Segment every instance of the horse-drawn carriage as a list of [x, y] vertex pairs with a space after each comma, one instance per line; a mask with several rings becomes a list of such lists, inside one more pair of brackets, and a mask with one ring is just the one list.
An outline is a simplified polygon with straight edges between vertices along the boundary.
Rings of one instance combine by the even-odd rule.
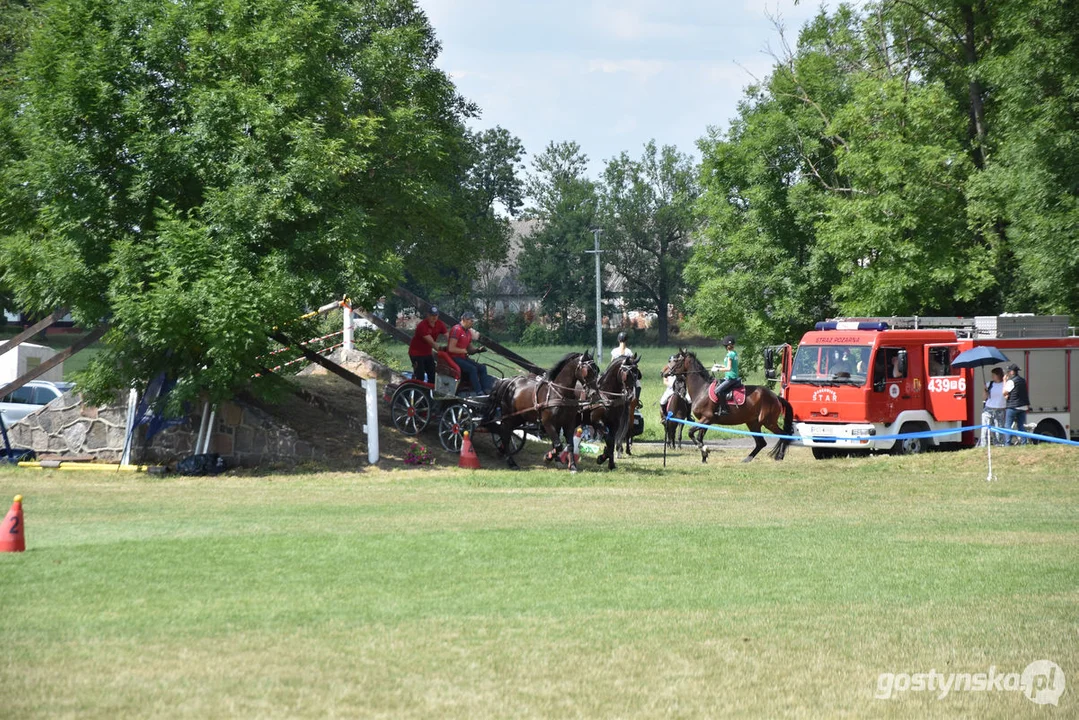
[[[483, 394], [470, 387], [467, 378], [446, 351], [438, 351], [434, 385], [411, 377], [398, 385], [388, 385], [383, 398], [390, 404], [391, 418], [396, 428], [407, 435], [417, 435], [437, 420], [438, 439], [447, 451], [459, 453], [465, 431], [490, 434], [497, 450], [505, 457], [510, 467], [516, 467], [513, 457], [523, 446], [528, 435], [547, 438], [553, 445], [546, 459], [550, 461], [561, 456], [562, 438], [571, 446], [575, 427], [596, 426], [598, 435], [607, 436], [607, 450], [598, 458], [613, 467], [613, 444], [621, 429], [633, 420], [626, 409], [638, 376], [637, 357], [618, 359], [601, 375], [594, 359], [587, 353], [569, 353], [547, 372], [501, 377], [489, 394]], [[575, 462], [571, 452], [567, 464], [575, 470]]]
[[[436, 420], [439, 440], [445, 450], [456, 453], [461, 449], [464, 432], [490, 432], [494, 419], [488, 411], [490, 396], [472, 387], [467, 376], [446, 350], [438, 350], [437, 355], [435, 383], [431, 384], [410, 376], [399, 384], [386, 386], [383, 399], [390, 404], [391, 419], [398, 430], [407, 435], [418, 435]], [[516, 454], [524, 444], [526, 434], [536, 428], [523, 427], [512, 435], [509, 454]], [[501, 450], [501, 436], [494, 432], [492, 436], [497, 448]], [[496, 368], [500, 376], [502, 371]]]

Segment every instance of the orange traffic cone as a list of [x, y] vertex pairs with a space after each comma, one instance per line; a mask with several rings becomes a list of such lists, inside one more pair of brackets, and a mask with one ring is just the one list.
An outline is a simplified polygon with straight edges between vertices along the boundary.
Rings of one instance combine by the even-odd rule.
[[0, 527], [0, 552], [21, 552], [25, 550], [25, 539], [23, 523], [23, 515], [21, 503], [22, 495], [16, 495], [12, 506]]
[[471, 469], [480, 469], [480, 463], [471, 441], [469, 431], [464, 431], [463, 436], [462, 445], [459, 458], [459, 467]]

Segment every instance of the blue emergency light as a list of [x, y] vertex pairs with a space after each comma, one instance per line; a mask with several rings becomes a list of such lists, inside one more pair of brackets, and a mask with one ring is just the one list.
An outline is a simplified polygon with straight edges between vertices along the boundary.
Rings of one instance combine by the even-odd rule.
[[816, 323], [815, 330], [819, 331], [840, 330], [851, 331], [849, 330], [881, 331], [890, 329], [888, 323], [881, 321], [824, 321]]

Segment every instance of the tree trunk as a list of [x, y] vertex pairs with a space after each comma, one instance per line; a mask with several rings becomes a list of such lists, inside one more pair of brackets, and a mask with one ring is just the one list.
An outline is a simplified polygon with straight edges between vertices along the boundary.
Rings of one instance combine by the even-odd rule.
[[969, 82], [970, 113], [970, 132], [972, 143], [972, 158], [978, 170], [985, 169], [985, 144], [987, 133], [982, 87], [978, 79], [975, 67], [978, 62], [976, 40], [976, 23], [973, 5], [965, 2], [961, 7], [965, 29], [963, 44], [964, 55], [966, 64], [971, 73], [971, 78]]
[[669, 329], [669, 313], [668, 313], [669, 299], [668, 292], [662, 291], [658, 300], [657, 307], [657, 317], [658, 343], [662, 346], [668, 345]]

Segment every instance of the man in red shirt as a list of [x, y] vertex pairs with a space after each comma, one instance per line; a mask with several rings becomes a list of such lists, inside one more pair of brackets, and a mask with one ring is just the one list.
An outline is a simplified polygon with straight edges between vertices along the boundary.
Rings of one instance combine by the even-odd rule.
[[447, 326], [438, 318], [438, 310], [437, 306], [431, 306], [426, 316], [417, 324], [408, 352], [413, 368], [413, 378], [433, 384], [435, 380], [436, 364], [434, 353], [437, 347], [437, 339], [441, 336], [447, 334]]
[[464, 373], [468, 376], [474, 392], [488, 394], [494, 384], [494, 378], [488, 376], [486, 366], [472, 360], [467, 356], [486, 351], [483, 347], [473, 349], [469, 347], [473, 337], [472, 327], [476, 316], [470, 311], [465, 311], [461, 316], [461, 321], [450, 330], [448, 352]]

